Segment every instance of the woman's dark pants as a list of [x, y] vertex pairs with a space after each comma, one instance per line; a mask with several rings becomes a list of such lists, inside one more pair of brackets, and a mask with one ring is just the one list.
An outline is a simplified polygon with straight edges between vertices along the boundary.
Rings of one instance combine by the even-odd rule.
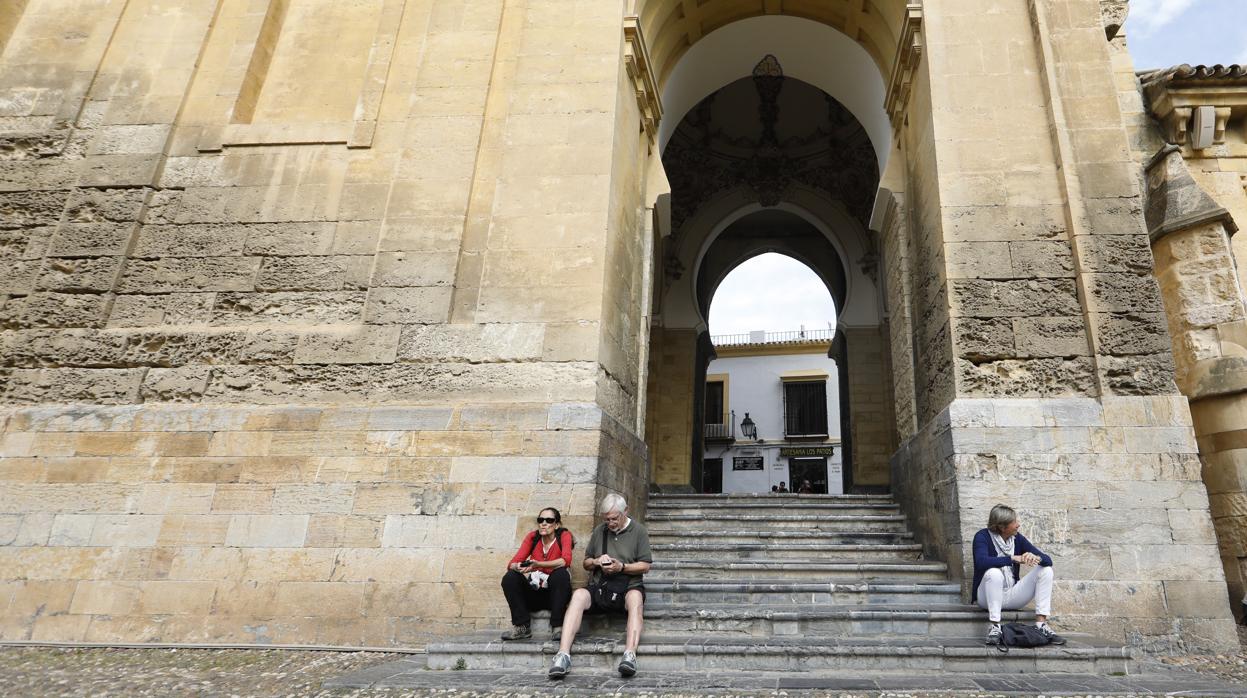
[[565, 567], [550, 571], [546, 589], [537, 590], [533, 589], [524, 575], [513, 570], [508, 570], [502, 580], [501, 585], [510, 609], [512, 626], [525, 626], [531, 624], [530, 611], [548, 609], [551, 613], [550, 620], [552, 628], [562, 626], [564, 615], [572, 594], [571, 579], [568, 571]]

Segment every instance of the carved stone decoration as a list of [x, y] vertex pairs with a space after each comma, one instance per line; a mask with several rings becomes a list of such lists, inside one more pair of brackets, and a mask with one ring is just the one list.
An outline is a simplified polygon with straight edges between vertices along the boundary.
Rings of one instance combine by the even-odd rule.
[[[771, 208], [783, 202], [798, 184], [815, 189], [843, 202], [846, 208], [865, 225], [868, 218], [878, 180], [877, 158], [867, 134], [852, 114], [835, 99], [805, 83], [784, 77], [780, 62], [768, 54], [756, 65], [752, 76], [712, 94], [692, 109], [674, 132], [662, 157], [672, 189], [671, 221], [674, 232], [703, 204], [720, 193], [744, 185], [760, 205]], [[789, 98], [801, 106], [791, 112], [807, 112], [811, 100], [823, 99], [826, 114], [812, 119], [810, 113], [786, 113], [780, 103]], [[743, 131], [740, 106], [756, 101], [756, 120], [750, 129]], [[744, 86], [751, 83], [752, 89], [747, 93]]]
[[1107, 39], [1112, 40], [1118, 33], [1125, 22], [1129, 11], [1129, 0], [1100, 0], [1101, 15]]
[[637, 103], [641, 113], [641, 126], [653, 143], [657, 141], [658, 125], [662, 117], [663, 110], [659, 90], [654, 75], [648, 51], [638, 18], [634, 15], [624, 19], [624, 64], [629, 77], [633, 82]]
[[1231, 235], [1238, 230], [1228, 211], [1216, 203], [1191, 176], [1179, 147], [1171, 144], [1164, 147], [1151, 161], [1147, 167], [1147, 198], [1145, 216], [1150, 238], [1153, 243], [1166, 235], [1212, 221], [1221, 221]]
[[921, 60], [924, 42], [922, 31], [923, 8], [921, 4], [907, 4], [900, 42], [899, 40], [884, 104], [885, 110], [888, 114], [893, 126], [894, 132], [900, 130], [904, 123], [904, 113], [908, 103], [912, 89], [913, 77]]
[[1235, 113], [1247, 112], [1247, 66], [1239, 65], [1193, 66], [1186, 64], [1170, 68], [1141, 73], [1139, 77], [1148, 109], [1161, 125], [1167, 142], [1180, 145], [1187, 145], [1193, 110], [1198, 107], [1211, 106], [1215, 108], [1214, 144], [1224, 143], [1226, 126]]

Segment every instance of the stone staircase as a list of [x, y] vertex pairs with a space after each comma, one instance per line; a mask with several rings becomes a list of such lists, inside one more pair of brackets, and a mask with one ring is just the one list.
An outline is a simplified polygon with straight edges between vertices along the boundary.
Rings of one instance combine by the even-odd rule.
[[[646, 523], [656, 561], [646, 579], [647, 599], [643, 640], [637, 654], [640, 672], [812, 672], [817, 676], [913, 674], [917, 672], [1123, 674], [1132, 670], [1129, 649], [1071, 633], [1067, 646], [1002, 652], [982, 644], [987, 614], [962, 600], [959, 583], [949, 582], [946, 564], [925, 559], [896, 503], [886, 495], [651, 495]], [[558, 647], [549, 638], [548, 612], [536, 615], [533, 642], [501, 643], [494, 632], [428, 645], [428, 669], [544, 671]], [[622, 652], [623, 617], [589, 617], [573, 650], [573, 672], [612, 672]], [[1005, 620], [1032, 620], [1032, 612], [1006, 613]]]

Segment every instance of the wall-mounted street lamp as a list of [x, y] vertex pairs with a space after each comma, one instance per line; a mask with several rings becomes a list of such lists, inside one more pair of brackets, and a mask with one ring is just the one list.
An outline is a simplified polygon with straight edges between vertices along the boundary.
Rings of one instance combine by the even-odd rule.
[[757, 440], [757, 428], [755, 422], [750, 418], [749, 413], [745, 413], [745, 416], [741, 423], [741, 433], [744, 438], [750, 440]]

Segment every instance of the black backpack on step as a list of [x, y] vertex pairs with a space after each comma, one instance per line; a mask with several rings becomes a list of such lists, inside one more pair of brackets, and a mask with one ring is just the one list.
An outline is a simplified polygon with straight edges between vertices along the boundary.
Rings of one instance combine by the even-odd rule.
[[1050, 639], [1037, 626], [1015, 623], [1005, 623], [1000, 625], [1001, 633], [997, 648], [1000, 652], [1007, 653], [1010, 647], [1033, 648], [1050, 644]]

